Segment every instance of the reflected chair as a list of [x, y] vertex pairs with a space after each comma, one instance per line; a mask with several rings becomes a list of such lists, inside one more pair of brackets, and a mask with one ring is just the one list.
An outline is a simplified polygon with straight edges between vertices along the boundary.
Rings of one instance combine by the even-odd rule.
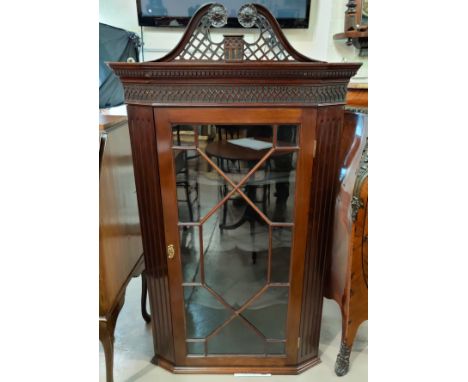
[[[189, 221], [193, 222], [195, 217], [194, 214], [194, 203], [199, 197], [199, 187], [197, 179], [189, 176], [191, 175], [190, 167], [191, 165], [195, 166], [194, 172], [197, 173], [198, 159], [199, 155], [196, 153], [192, 155], [189, 155], [188, 151], [181, 151], [176, 152], [175, 156], [176, 188], [184, 190], [185, 199], [178, 199], [178, 203], [186, 203], [188, 212]], [[179, 147], [182, 143], [181, 133], [185, 130], [190, 130], [194, 128], [191, 126], [187, 127], [183, 126], [175, 126], [175, 142]], [[195, 198], [192, 198], [192, 191], [195, 191]]]

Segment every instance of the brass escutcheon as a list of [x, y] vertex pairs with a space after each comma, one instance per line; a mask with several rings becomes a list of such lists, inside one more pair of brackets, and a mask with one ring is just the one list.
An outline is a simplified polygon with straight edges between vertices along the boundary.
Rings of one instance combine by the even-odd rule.
[[171, 244], [167, 246], [167, 255], [169, 259], [173, 259], [175, 255], [175, 251], [174, 246], [175, 245]]

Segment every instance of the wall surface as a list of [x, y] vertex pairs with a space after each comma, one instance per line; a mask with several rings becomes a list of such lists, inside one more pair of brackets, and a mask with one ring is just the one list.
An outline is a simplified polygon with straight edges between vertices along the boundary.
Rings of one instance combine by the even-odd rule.
[[[358, 56], [358, 52], [354, 47], [345, 45], [345, 40], [333, 41], [333, 34], [343, 32], [345, 5], [348, 0], [311, 0], [310, 20], [308, 29], [284, 29], [285, 34], [295, 49], [309, 57], [320, 60], [332, 62], [363, 62], [363, 65], [351, 82], [367, 83], [367, 57], [363, 58]], [[138, 23], [136, 0], [100, 0], [99, 17], [100, 22], [135, 32], [141, 36], [141, 29]], [[171, 50], [179, 41], [183, 33], [183, 29], [143, 27], [144, 47], [144, 57], [145, 61], [157, 59]], [[216, 34], [230, 33], [226, 28], [221, 32], [214, 32], [212, 37], [216, 38]], [[248, 41], [254, 37], [253, 33], [245, 32]], [[238, 30], [230, 30], [234, 33], [238, 33]]]

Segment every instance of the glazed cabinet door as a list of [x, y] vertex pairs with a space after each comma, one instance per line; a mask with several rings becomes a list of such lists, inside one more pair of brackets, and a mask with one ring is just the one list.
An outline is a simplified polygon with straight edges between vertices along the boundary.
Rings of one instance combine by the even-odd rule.
[[279, 108], [155, 108], [154, 112], [167, 254], [175, 354], [177, 364], [189, 366], [253, 366], [258, 365], [285, 366], [296, 363], [297, 356], [306, 233], [315, 135], [315, 109]]

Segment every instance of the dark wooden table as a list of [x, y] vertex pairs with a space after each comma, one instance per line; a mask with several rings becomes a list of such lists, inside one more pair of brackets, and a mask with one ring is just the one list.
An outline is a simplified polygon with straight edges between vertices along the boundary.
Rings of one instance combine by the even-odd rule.
[[[216, 141], [208, 143], [205, 149], [206, 154], [211, 157], [231, 160], [254, 161], [258, 161], [264, 157], [269, 150], [270, 149], [256, 150], [234, 144], [224, 140], [222, 141]], [[276, 153], [276, 155], [281, 155], [281, 153]]]
[[[247, 163], [247, 167], [250, 171], [268, 152], [270, 148], [259, 150], [252, 149], [231, 143], [228, 141], [222, 140], [224, 141], [216, 141], [208, 143], [205, 149], [206, 154], [210, 157], [213, 157], [222, 161], [226, 160], [233, 161], [242, 161]], [[253, 231], [253, 223], [258, 222], [265, 225], [265, 223], [257, 212], [248, 203], [246, 209], [242, 217], [235, 223], [228, 225], [224, 222], [220, 224], [220, 229], [225, 230], [235, 229], [247, 222], [251, 222], [251, 228]], [[256, 191], [257, 185], [249, 185], [248, 182], [245, 186], [245, 193], [247, 197], [254, 202], [256, 198]], [[265, 166], [269, 166], [268, 161], [271, 158], [286, 155], [290, 152], [275, 151], [267, 161]], [[284, 147], [286, 143], [278, 144]], [[224, 166], [220, 166], [224, 173]], [[255, 138], [259, 140], [265, 140], [261, 138]]]

